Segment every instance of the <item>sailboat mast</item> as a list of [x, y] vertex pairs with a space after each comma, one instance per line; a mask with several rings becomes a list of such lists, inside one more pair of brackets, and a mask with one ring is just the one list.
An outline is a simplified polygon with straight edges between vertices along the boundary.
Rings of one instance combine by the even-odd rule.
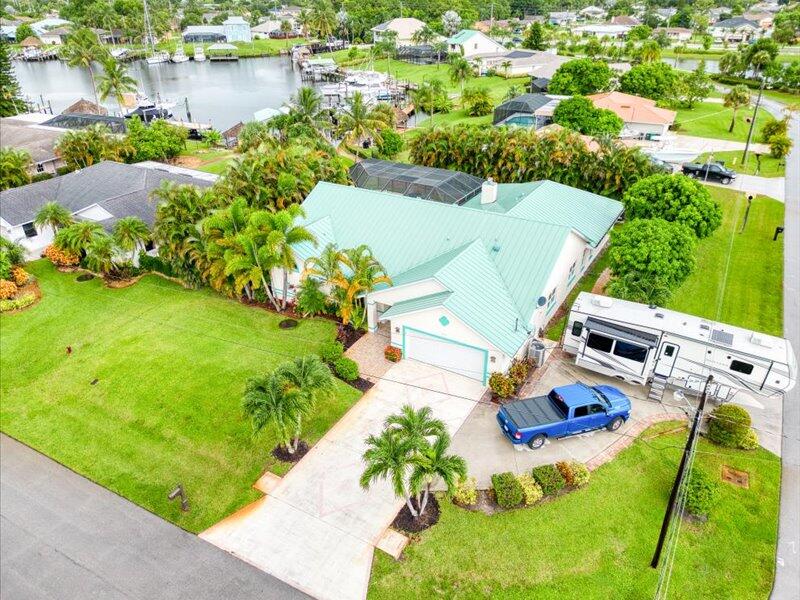
[[145, 34], [147, 38], [146, 42], [146, 46], [150, 49], [151, 55], [155, 54], [155, 47], [154, 42], [148, 7], [147, 0], [143, 0], [144, 12], [145, 30]]

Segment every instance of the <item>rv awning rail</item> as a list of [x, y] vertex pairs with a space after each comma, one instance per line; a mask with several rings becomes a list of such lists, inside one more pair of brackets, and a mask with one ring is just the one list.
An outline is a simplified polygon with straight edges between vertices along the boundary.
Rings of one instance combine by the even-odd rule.
[[621, 339], [635, 343], [651, 347], [658, 346], [659, 336], [621, 325], [601, 320], [590, 316], [585, 322], [584, 327], [592, 331], [608, 334]]

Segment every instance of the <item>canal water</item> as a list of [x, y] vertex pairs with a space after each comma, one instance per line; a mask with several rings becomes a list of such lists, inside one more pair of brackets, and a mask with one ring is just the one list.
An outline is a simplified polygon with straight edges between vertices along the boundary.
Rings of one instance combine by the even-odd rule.
[[[179, 102], [172, 111], [176, 119], [188, 119], [183, 99], [188, 99], [192, 120], [210, 124], [217, 129], [224, 130], [238, 122], [252, 120], [254, 112], [268, 107], [277, 109], [282, 106], [301, 85], [300, 74], [288, 57], [245, 58], [238, 61], [168, 63], [149, 65], [144, 61], [128, 62], [129, 74], [138, 81], [141, 89], [152, 99], [157, 96]], [[23, 94], [38, 102], [42, 99], [52, 105], [53, 112], [57, 114], [80, 98], [93, 99], [89, 70], [81, 68], [70, 68], [60, 60], [40, 62], [12, 61]], [[109, 97], [104, 103], [112, 114], [120, 112], [116, 101]]]

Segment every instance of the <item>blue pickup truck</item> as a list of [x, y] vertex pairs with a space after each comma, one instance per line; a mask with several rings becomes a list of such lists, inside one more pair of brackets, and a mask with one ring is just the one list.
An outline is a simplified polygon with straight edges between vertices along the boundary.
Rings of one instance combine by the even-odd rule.
[[526, 444], [532, 449], [538, 449], [544, 445], [547, 438], [559, 438], [605, 427], [612, 432], [616, 430], [630, 417], [631, 403], [625, 394], [613, 386], [603, 385], [591, 387], [582, 383], [553, 388], [547, 395], [519, 400], [504, 405], [497, 414], [497, 419], [503, 433], [514, 444]]

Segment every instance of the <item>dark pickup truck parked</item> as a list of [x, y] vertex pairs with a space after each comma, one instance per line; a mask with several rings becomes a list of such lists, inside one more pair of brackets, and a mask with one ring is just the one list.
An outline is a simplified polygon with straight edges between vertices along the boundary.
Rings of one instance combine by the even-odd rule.
[[705, 164], [695, 163], [687, 163], [682, 166], [682, 174], [693, 177], [698, 179], [718, 181], [725, 185], [730, 184], [737, 176], [736, 172], [726, 167], [723, 163], [714, 162]]
[[544, 445], [547, 438], [559, 438], [605, 427], [611, 431], [615, 431], [630, 417], [631, 403], [625, 394], [613, 386], [603, 385], [591, 387], [580, 382], [572, 385], [556, 387], [547, 395], [515, 401], [503, 406], [497, 414], [497, 419], [503, 433], [513, 444], [526, 444], [532, 449], [538, 449]]

